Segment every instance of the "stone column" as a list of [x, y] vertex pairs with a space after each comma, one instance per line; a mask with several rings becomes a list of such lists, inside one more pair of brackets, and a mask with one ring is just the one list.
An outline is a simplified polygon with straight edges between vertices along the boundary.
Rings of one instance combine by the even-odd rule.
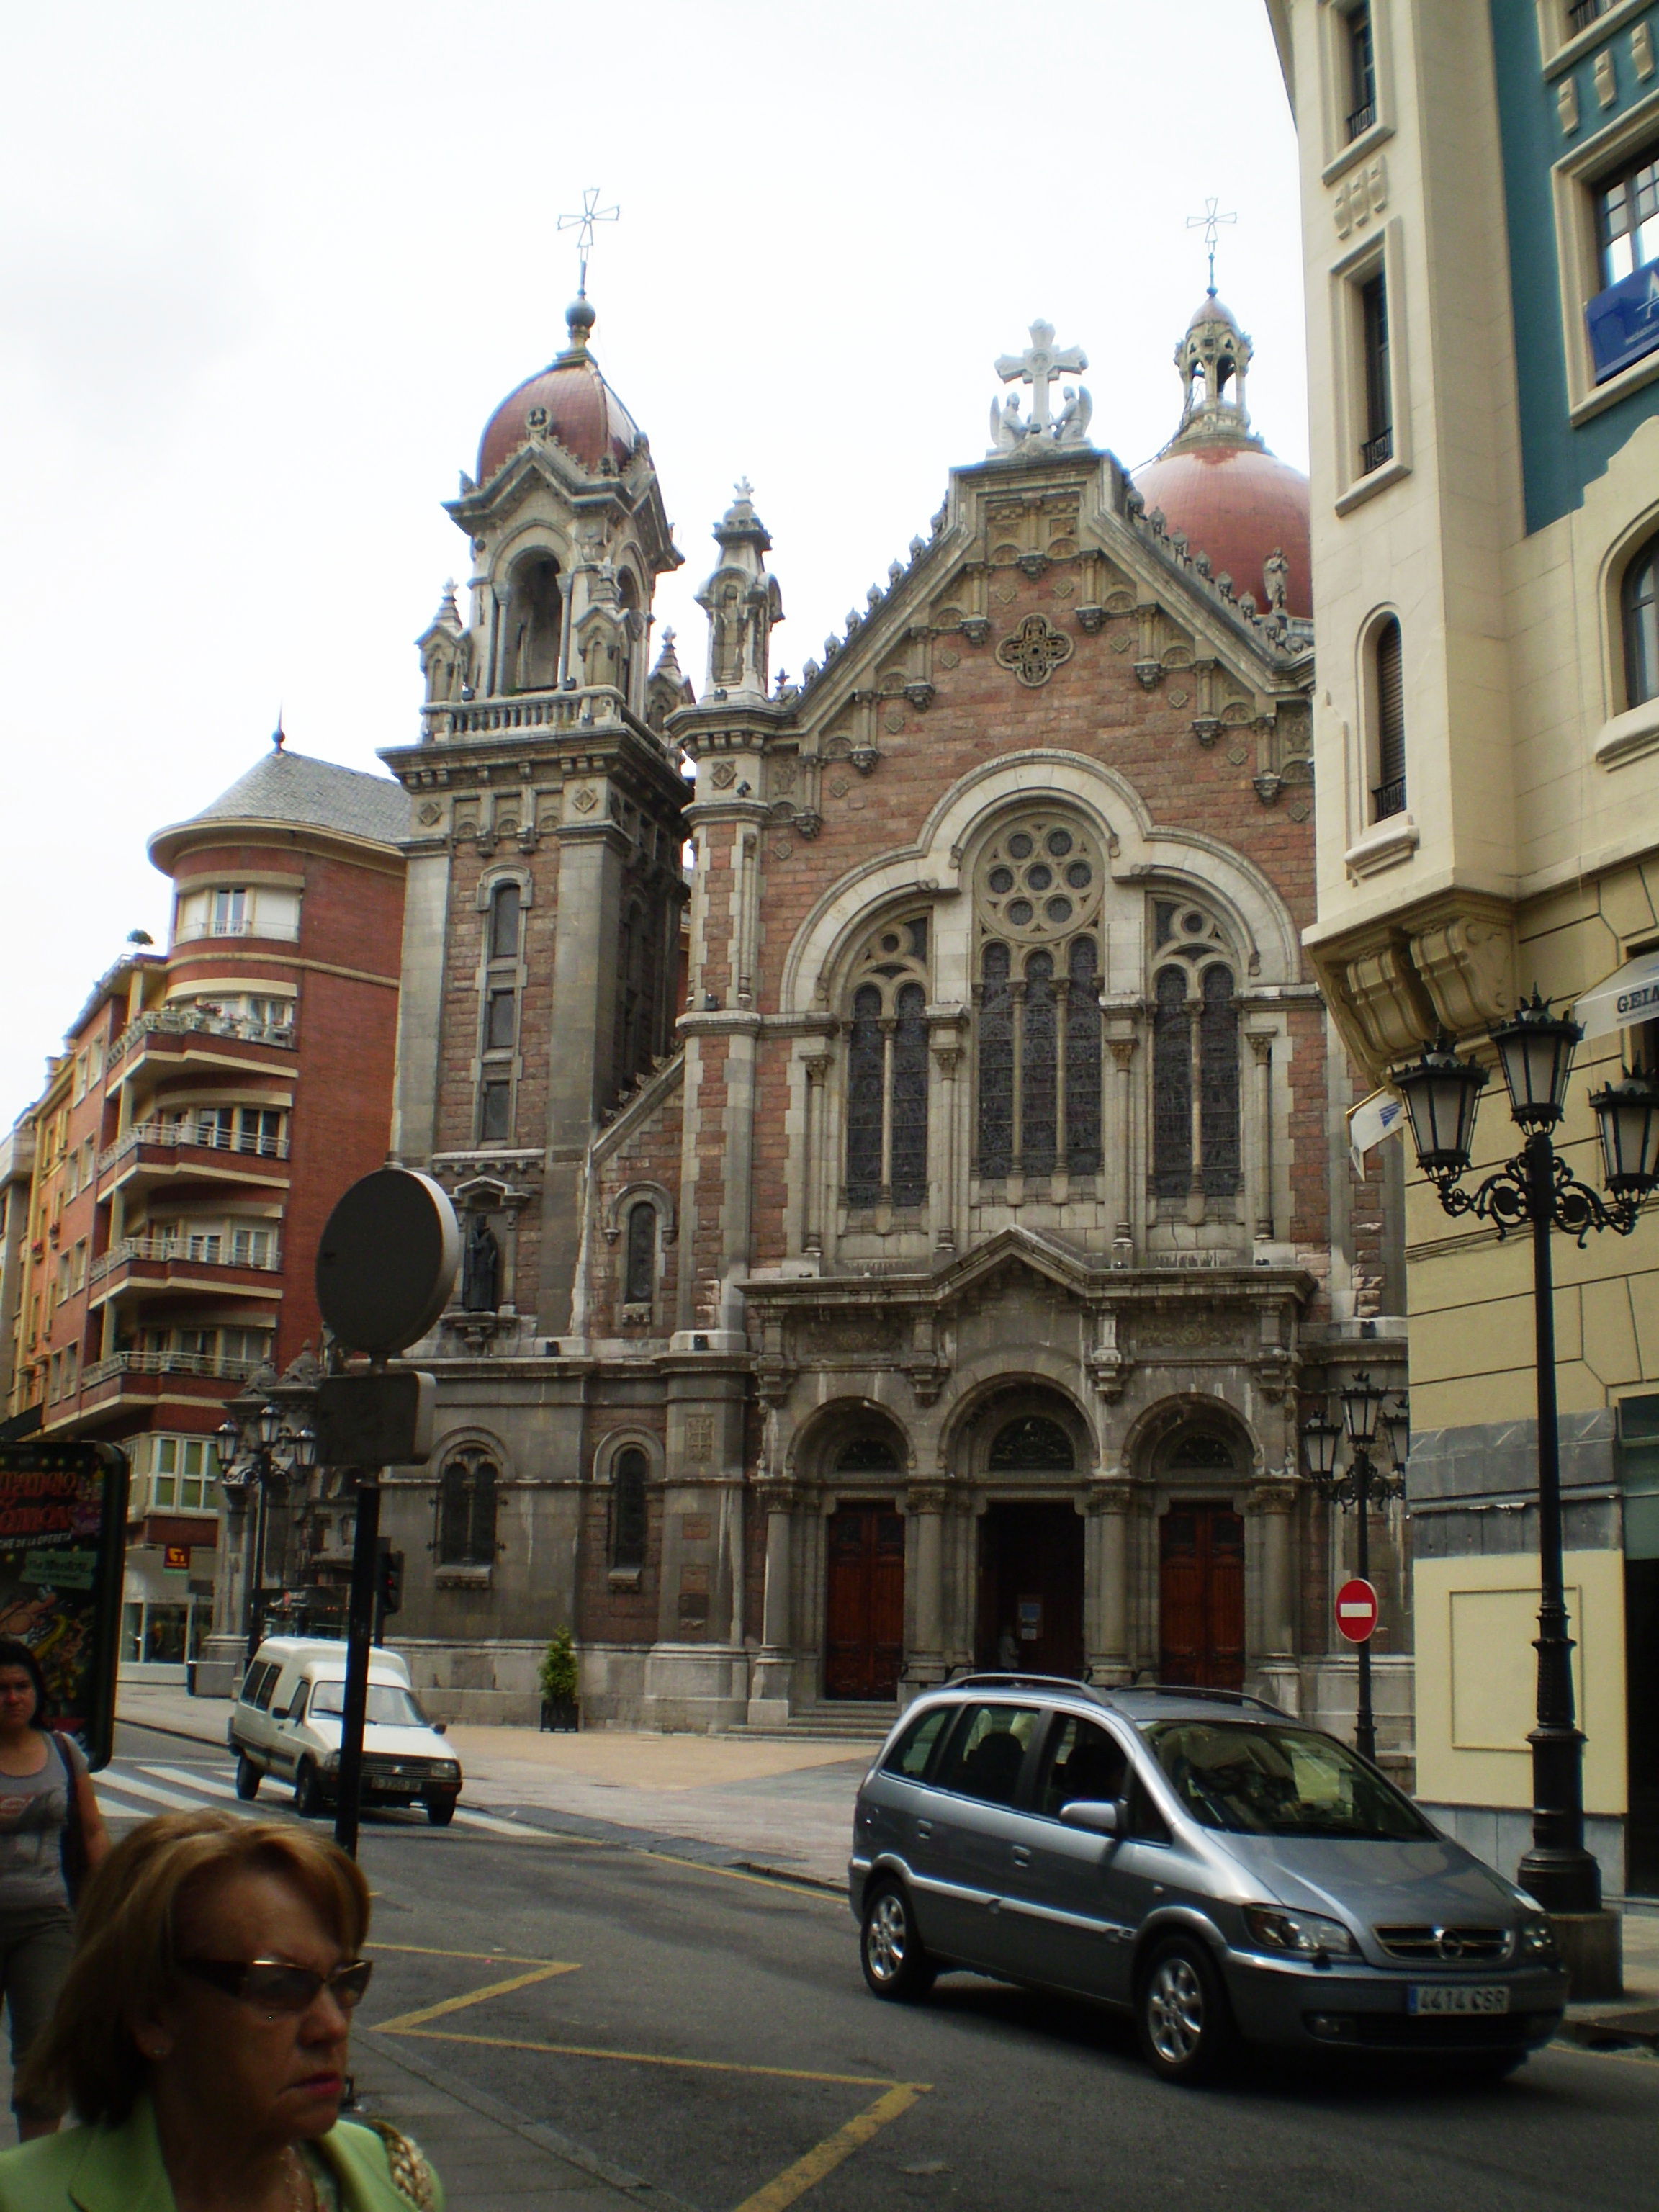
[[1105, 1157], [1108, 1168], [1108, 1206], [1113, 1226], [1113, 1264], [1133, 1265], [1136, 1210], [1133, 1201], [1134, 1117], [1133, 1064], [1138, 1041], [1132, 1030], [1114, 1023], [1107, 1038], [1115, 1072], [1113, 1097], [1115, 1132], [1106, 1131]]
[[1131, 1483], [1121, 1474], [1092, 1480], [1086, 1488], [1085, 1610], [1087, 1662], [1097, 1684], [1121, 1684], [1130, 1680], [1129, 1636], [1129, 1519], [1132, 1500]]
[[957, 1246], [956, 1217], [958, 1201], [957, 1074], [963, 1057], [958, 1030], [953, 1024], [934, 1029], [932, 1038], [933, 1060], [939, 1076], [935, 1091], [938, 1138], [934, 1150], [939, 1172], [933, 1214], [933, 1243], [939, 1250], [954, 1250]]
[[1255, 1237], [1259, 1241], [1271, 1241], [1273, 1236], [1273, 1034], [1251, 1032], [1249, 1040], [1255, 1060]]
[[1294, 1583], [1293, 1554], [1297, 1486], [1293, 1480], [1269, 1479], [1256, 1485], [1250, 1504], [1261, 1522], [1261, 1647], [1258, 1664], [1265, 1694], [1293, 1712], [1299, 1709], [1299, 1680], [1296, 1662], [1292, 1595]]
[[798, 1498], [797, 1486], [785, 1480], [768, 1479], [756, 1484], [756, 1492], [766, 1512], [766, 1553], [761, 1650], [754, 1665], [747, 1718], [750, 1726], [781, 1726], [787, 1722], [790, 1711], [793, 1667], [791, 1657], [793, 1525]]
[[826, 1081], [830, 1064], [829, 1053], [818, 1052], [805, 1055], [800, 1063], [805, 1073], [802, 1188], [802, 1251], [807, 1255], [820, 1255], [823, 1250], [823, 1154], [826, 1134]]
[[915, 1647], [907, 1656], [904, 1674], [906, 1680], [919, 1686], [943, 1680], [943, 1607], [944, 1517], [950, 1504], [950, 1492], [945, 1485], [913, 1485], [906, 1495], [907, 1510], [916, 1523], [915, 1539]]

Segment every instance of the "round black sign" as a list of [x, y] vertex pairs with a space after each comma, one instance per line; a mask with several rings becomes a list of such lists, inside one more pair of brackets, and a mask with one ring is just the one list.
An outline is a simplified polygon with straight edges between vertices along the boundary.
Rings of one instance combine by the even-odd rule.
[[324, 1318], [345, 1348], [377, 1356], [401, 1352], [428, 1333], [447, 1304], [460, 1261], [459, 1232], [450, 1200], [440, 1186], [425, 1175], [401, 1169], [382, 1169], [356, 1182], [336, 1203], [323, 1232], [315, 1272], [318, 1302]]

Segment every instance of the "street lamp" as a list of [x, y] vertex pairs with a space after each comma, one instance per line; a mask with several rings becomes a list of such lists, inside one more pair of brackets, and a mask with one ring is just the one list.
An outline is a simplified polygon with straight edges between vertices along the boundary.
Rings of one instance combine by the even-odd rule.
[[[1367, 1372], [1360, 1371], [1340, 1393], [1344, 1421], [1340, 1425], [1322, 1411], [1303, 1424], [1301, 1432], [1310, 1477], [1321, 1495], [1340, 1505], [1353, 1504], [1357, 1512], [1357, 1575], [1361, 1581], [1370, 1582], [1369, 1519], [1373, 1499], [1398, 1497], [1403, 1492], [1403, 1461], [1409, 1444], [1409, 1413], [1403, 1400], [1387, 1404], [1387, 1389], [1372, 1383]], [[1375, 1763], [1376, 1751], [1369, 1636], [1358, 1644], [1358, 1692], [1355, 1742], [1363, 1757]], [[1386, 1428], [1394, 1468], [1384, 1471], [1373, 1455], [1380, 1425]], [[1346, 1430], [1350, 1452], [1349, 1471], [1340, 1477], [1336, 1472], [1337, 1453]]]
[[292, 1427], [282, 1403], [267, 1393], [268, 1368], [246, 1392], [228, 1402], [226, 1420], [214, 1433], [214, 1449], [222, 1486], [233, 1499], [240, 1498], [245, 1509], [256, 1489], [258, 1500], [247, 1522], [248, 1556], [244, 1598], [244, 1632], [247, 1659], [251, 1663], [259, 1644], [270, 1495], [285, 1492], [292, 1478], [310, 1473], [317, 1464], [317, 1439], [314, 1431], [295, 1406]]
[[1582, 1733], [1576, 1723], [1564, 1578], [1551, 1229], [1559, 1226], [1583, 1247], [1593, 1231], [1631, 1234], [1643, 1202], [1659, 1182], [1659, 1086], [1646, 1077], [1626, 1075], [1589, 1097], [1600, 1129], [1608, 1200], [1577, 1180], [1555, 1150], [1552, 1132], [1562, 1115], [1580, 1025], [1558, 1014], [1535, 993], [1492, 1035], [1515, 1121], [1525, 1134], [1522, 1151], [1468, 1191], [1457, 1181], [1469, 1166], [1476, 1110], [1487, 1072], [1460, 1056], [1444, 1036], [1393, 1079], [1406, 1104], [1419, 1162], [1447, 1213], [1492, 1220], [1500, 1237], [1527, 1222], [1533, 1233], [1540, 1596], [1537, 1650], [1536, 1725], [1531, 1734], [1534, 1788], [1533, 1845], [1518, 1867], [1518, 1880], [1553, 1914], [1600, 1911], [1601, 1870], [1583, 1844]]

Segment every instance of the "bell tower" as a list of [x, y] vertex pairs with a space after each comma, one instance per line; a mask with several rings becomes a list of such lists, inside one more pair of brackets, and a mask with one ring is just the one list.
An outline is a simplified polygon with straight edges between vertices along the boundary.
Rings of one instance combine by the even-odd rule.
[[447, 585], [418, 646], [426, 691], [418, 741], [381, 755], [410, 795], [411, 812], [394, 1145], [398, 1158], [442, 1180], [464, 1212], [479, 1212], [499, 1254], [487, 1310], [476, 1294], [453, 1325], [467, 1344], [501, 1357], [571, 1331], [584, 1158], [596, 1125], [672, 1043], [682, 903], [684, 784], [662, 725], [676, 689], [647, 672], [655, 580], [679, 564], [647, 441], [602, 374], [590, 346], [596, 313], [583, 292], [568, 308], [567, 346], [495, 408], [448, 514], [466, 538], [472, 567], [463, 590]]

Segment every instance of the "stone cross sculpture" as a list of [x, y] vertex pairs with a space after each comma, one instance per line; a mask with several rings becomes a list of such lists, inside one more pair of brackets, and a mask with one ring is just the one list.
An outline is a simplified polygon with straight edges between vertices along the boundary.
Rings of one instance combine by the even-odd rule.
[[1088, 366], [1086, 355], [1080, 347], [1056, 348], [1054, 326], [1040, 319], [1030, 325], [1030, 345], [1021, 356], [1001, 356], [994, 366], [1003, 383], [1020, 382], [1032, 389], [1030, 417], [1021, 416], [1018, 393], [991, 404], [992, 453], [1013, 453], [1035, 437], [1069, 447], [1085, 445], [1093, 402], [1084, 386], [1066, 387], [1065, 405], [1057, 419], [1051, 410], [1051, 386], [1062, 374], [1083, 372]]

